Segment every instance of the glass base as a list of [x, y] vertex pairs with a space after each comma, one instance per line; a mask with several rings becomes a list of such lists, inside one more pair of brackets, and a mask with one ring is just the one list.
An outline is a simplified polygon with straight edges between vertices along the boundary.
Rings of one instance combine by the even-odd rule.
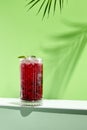
[[22, 100], [21, 98], [21, 106], [37, 106], [42, 105], [42, 100], [35, 100], [37, 101], [33, 100], [32, 101]]

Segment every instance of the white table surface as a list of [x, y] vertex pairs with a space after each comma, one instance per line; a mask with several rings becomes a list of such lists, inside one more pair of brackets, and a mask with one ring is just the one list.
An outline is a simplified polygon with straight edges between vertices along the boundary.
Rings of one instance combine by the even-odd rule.
[[31, 107], [35, 108], [46, 109], [62, 109], [77, 110], [87, 110], [87, 101], [83, 100], [48, 100], [44, 99], [42, 102], [42, 105], [40, 106], [21, 106], [21, 102], [19, 98], [0, 98], [0, 107], [15, 107], [13, 108], [17, 107], [15, 108], [26, 107], [31, 108]]
[[23, 129], [30, 130], [45, 130], [59, 130], [87, 130], [87, 101], [67, 100], [48, 100], [44, 99], [43, 102], [42, 106], [21, 106], [21, 104], [20, 99], [16, 98], [0, 98], [0, 123], [1, 121], [0, 128], [2, 130], [20, 130], [18, 129], [25, 130]]

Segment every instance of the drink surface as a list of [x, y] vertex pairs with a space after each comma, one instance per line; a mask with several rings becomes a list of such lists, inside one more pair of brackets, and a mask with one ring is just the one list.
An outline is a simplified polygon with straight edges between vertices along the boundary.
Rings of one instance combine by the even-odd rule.
[[42, 98], [43, 88], [42, 84], [43, 85], [42, 81], [43, 77], [43, 66], [42, 62], [38, 59], [34, 57], [32, 58], [25, 58], [21, 60], [20, 66], [20, 70], [21, 76], [20, 75], [21, 79], [21, 98], [22, 100], [31, 101], [41, 100]]

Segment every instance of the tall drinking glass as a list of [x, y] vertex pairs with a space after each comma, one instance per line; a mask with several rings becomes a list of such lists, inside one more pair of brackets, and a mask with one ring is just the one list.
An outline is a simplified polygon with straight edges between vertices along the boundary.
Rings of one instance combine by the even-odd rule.
[[34, 56], [30, 56], [32, 57], [22, 58], [20, 60], [20, 82], [21, 80], [20, 85], [20, 96], [22, 103], [22, 104], [29, 105], [40, 105], [41, 103], [43, 92], [43, 65], [42, 60], [41, 58], [37, 58]]

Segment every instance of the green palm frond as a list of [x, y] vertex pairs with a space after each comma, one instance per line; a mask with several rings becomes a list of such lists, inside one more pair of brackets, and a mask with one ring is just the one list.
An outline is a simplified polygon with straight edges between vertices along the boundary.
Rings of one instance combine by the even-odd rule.
[[55, 0], [54, 3], [54, 12], [55, 14], [56, 4], [57, 0]]
[[48, 16], [49, 16], [49, 15], [52, 7], [53, 11], [54, 14], [55, 12], [56, 8], [58, 5], [59, 3], [60, 11], [61, 11], [63, 7], [64, 0], [26, 0], [28, 1], [26, 5], [28, 7], [28, 11], [40, 3], [40, 6], [38, 12], [37, 10], [37, 14], [43, 9], [41, 8], [45, 8], [43, 10], [43, 19], [45, 16], [47, 12]]

